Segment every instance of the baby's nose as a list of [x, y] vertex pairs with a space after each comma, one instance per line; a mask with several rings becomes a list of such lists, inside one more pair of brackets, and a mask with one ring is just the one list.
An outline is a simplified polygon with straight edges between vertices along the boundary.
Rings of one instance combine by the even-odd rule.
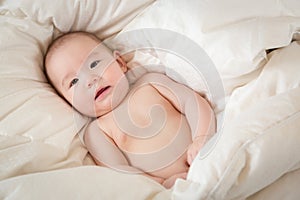
[[87, 79], [87, 87], [89, 88], [96, 84], [98, 82], [99, 78], [97, 75], [91, 75], [91, 77], [89, 77], [88, 81]]

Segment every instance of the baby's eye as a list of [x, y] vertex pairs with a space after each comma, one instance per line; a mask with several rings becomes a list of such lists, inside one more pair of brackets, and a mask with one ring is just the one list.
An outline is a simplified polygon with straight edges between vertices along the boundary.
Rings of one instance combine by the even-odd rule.
[[70, 83], [70, 88], [75, 85], [78, 81], [79, 79], [78, 78], [74, 78]]
[[92, 69], [97, 66], [97, 65], [100, 61], [101, 60], [97, 60], [95, 61], [90, 64], [90, 68]]

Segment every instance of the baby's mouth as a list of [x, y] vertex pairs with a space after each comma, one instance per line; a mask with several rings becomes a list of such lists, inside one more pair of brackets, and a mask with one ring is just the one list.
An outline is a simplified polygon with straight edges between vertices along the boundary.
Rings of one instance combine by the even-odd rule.
[[96, 92], [94, 100], [95, 99], [96, 100], [100, 95], [108, 89], [110, 88], [110, 86], [106, 86], [106, 87], [101, 88]]

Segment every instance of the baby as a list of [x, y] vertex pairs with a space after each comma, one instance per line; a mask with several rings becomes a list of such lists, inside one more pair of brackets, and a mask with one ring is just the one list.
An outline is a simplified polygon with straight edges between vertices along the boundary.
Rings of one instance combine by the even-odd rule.
[[45, 69], [49, 80], [60, 95], [79, 112], [87, 116], [96, 118], [88, 126], [84, 135], [84, 143], [97, 164], [127, 172], [140, 173], [151, 178], [169, 188], [173, 185], [177, 178], [185, 178], [191, 163], [205, 142], [215, 132], [215, 119], [214, 114], [207, 101], [194, 91], [183, 85], [175, 82], [163, 74], [155, 73], [148, 73], [137, 80], [134, 84], [130, 85], [126, 76], [128, 69], [127, 64], [118, 51], [112, 51], [108, 48], [94, 35], [86, 32], [72, 32], [64, 35], [56, 39], [49, 48], [45, 58]]

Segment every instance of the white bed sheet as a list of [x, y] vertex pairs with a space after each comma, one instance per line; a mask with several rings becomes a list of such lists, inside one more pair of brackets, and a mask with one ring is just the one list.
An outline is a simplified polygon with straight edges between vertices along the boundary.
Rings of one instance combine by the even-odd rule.
[[[293, 37], [300, 29], [300, 9], [299, 0], [279, 1], [268, 0], [263, 2], [256, 0], [247, 3], [233, 0], [195, 1], [188, 2], [159, 0], [154, 3], [147, 1], [123, 4], [118, 1], [108, 5], [115, 15], [107, 14], [103, 21], [95, 15], [85, 14], [95, 12], [95, 8], [104, 11], [105, 7], [95, 1], [87, 4], [83, 1], [75, 1], [65, 2], [68, 9], [55, 7], [62, 1], [41, 4], [10, 1], [2, 3], [0, 12], [2, 31], [0, 35], [1, 47], [0, 61], [1, 65], [1, 99], [1, 121], [0, 126], [1, 140], [0, 165], [1, 169], [0, 194], [1, 198], [18, 199], [39, 199], [44, 198], [71, 199], [134, 199], [259, 199], [263, 198], [280, 199], [285, 196], [295, 200], [298, 192], [299, 162], [299, 113], [300, 109], [299, 72], [298, 68], [300, 47], [297, 42], [290, 43]], [[169, 30], [185, 35], [204, 49], [211, 58], [223, 80], [227, 97], [227, 103], [222, 133], [217, 139], [217, 143], [207, 156], [197, 159], [192, 166], [187, 180], [178, 180], [173, 190], [166, 190], [156, 183], [144, 177], [121, 174], [105, 168], [85, 165], [93, 165], [77, 135], [86, 120], [82, 119], [83, 124], [74, 123], [74, 112], [57, 96], [46, 81], [42, 68], [42, 57], [53, 36], [57, 36], [60, 31], [83, 30], [94, 32], [103, 39], [113, 35], [120, 30], [127, 31], [143, 28], [160, 28]], [[267, 56], [265, 49], [282, 47], [289, 46], [275, 51]], [[192, 87], [197, 87], [193, 83], [193, 79], [186, 75], [191, 80], [187, 84]], [[153, 62], [153, 58], [147, 57], [143, 62]], [[178, 73], [184, 73], [185, 69], [176, 68]], [[216, 100], [216, 108], [223, 109]], [[142, 55], [136, 55], [140, 63]], [[162, 71], [166, 69], [156, 69]]]

